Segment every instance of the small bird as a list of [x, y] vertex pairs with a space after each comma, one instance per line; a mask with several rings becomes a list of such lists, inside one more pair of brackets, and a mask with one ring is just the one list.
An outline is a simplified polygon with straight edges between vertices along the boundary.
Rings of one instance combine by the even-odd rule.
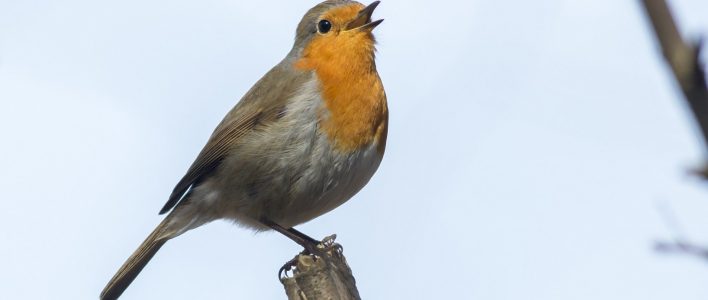
[[217, 219], [226, 219], [257, 231], [274, 230], [283, 234], [313, 253], [320, 242], [292, 228], [334, 209], [352, 197], [370, 180], [382, 161], [386, 144], [388, 124], [388, 109], [385, 91], [375, 65], [375, 39], [371, 31], [384, 20], [371, 21], [371, 16], [379, 1], [366, 6], [358, 2], [346, 0], [328, 0], [313, 7], [304, 16], [297, 27], [294, 45], [285, 58], [262, 77], [242, 98], [215, 129], [205, 146], [182, 179], [177, 184], [159, 214], [169, 213], [115, 274], [100, 295], [100, 299], [117, 299], [162, 246], [169, 240], [185, 232]]

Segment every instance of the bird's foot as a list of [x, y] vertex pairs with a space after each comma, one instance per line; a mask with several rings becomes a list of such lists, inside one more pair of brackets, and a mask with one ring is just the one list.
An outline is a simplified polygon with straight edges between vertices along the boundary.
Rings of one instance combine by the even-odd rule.
[[325, 259], [325, 262], [333, 253], [342, 254], [342, 246], [336, 243], [336, 234], [333, 234], [322, 239], [322, 241], [318, 241], [314, 240], [302, 243], [304, 249], [295, 257], [284, 264], [279, 271], [279, 278], [282, 280], [288, 276], [287, 272], [296, 269], [300, 256], [308, 256], [315, 260], [319, 258]]
[[340, 248], [342, 247], [335, 243], [336, 235], [337, 234], [333, 234], [322, 239], [322, 241], [315, 241], [311, 243], [303, 243], [304, 250], [300, 253], [303, 255], [312, 255], [316, 259], [317, 257], [326, 258], [329, 252], [334, 249]]

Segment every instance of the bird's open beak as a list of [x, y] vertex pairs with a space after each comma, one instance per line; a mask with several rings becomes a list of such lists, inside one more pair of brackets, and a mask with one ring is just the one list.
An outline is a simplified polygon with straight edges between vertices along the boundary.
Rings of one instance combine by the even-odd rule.
[[350, 30], [355, 29], [361, 31], [371, 31], [383, 21], [383, 19], [377, 20], [372, 22], [371, 17], [375, 8], [379, 5], [380, 1], [375, 1], [369, 5], [361, 10], [358, 14], [356, 18], [347, 24], [346, 30]]

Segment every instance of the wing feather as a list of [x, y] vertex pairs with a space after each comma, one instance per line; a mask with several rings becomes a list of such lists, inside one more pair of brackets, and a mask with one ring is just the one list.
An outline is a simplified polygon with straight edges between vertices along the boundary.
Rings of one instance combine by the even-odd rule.
[[167, 202], [160, 211], [160, 214], [164, 214], [173, 208], [192, 185], [196, 184], [205, 175], [211, 173], [227, 155], [231, 146], [237, 140], [253, 129], [257, 123], [262, 112], [259, 110], [254, 110], [248, 114], [240, 117], [233, 122], [219, 126], [191, 166], [184, 177], [179, 181], [173, 190]]
[[[167, 202], [160, 211], [160, 214], [164, 214], [176, 206], [188, 194], [190, 189], [209, 176], [229, 154], [232, 147], [240, 142], [239, 140], [260, 125], [282, 118], [288, 101], [302, 87], [304, 82], [312, 79], [313, 73], [296, 70], [292, 67], [292, 62], [286, 59], [272, 69], [251, 88], [235, 108], [231, 110], [217, 127], [207, 143], [185, 175], [177, 184], [173, 190]], [[282, 80], [287, 77], [291, 80]]]

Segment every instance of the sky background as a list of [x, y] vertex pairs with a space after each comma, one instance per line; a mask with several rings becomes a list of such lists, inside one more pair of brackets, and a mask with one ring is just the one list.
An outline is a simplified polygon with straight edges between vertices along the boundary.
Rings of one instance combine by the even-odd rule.
[[[383, 1], [374, 15], [386, 21], [375, 30], [378, 40], [378, 68], [386, 88], [391, 115], [387, 154], [377, 174], [357, 196], [334, 211], [298, 228], [316, 238], [337, 232], [364, 299], [708, 299], [708, 262], [691, 256], [656, 254], [652, 243], [677, 236], [708, 246], [708, 186], [686, 172], [702, 163], [703, 151], [696, 129], [661, 58], [638, 1], [596, 0], [477, 1]], [[297, 22], [315, 1], [80, 1], [0, 1], [0, 228], [0, 299], [94, 299], [123, 262], [162, 218], [156, 214], [222, 117], [258, 79], [290, 51]], [[225, 222], [214, 222], [172, 240], [160, 251], [124, 295], [124, 299], [285, 299], [276, 275], [279, 267], [301, 249], [293, 242], [275, 233], [254, 234]], [[683, 31], [694, 37], [708, 33], [708, 0], [672, 0]]]

